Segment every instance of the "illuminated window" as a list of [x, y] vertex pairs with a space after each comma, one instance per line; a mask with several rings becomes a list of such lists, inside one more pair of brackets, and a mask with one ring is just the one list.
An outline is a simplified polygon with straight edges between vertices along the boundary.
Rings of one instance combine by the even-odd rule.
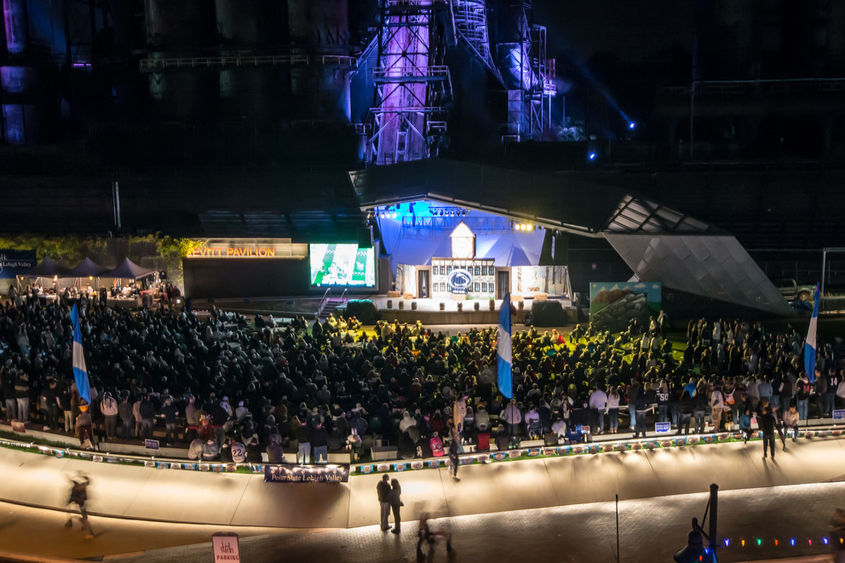
[[[480, 290], [480, 286], [479, 282], [474, 282], [474, 292], [479, 292]], [[477, 267], [476, 268], [477, 270]]]
[[452, 271], [452, 267], [450, 264], [446, 269], [446, 273], [447, 275], [451, 273]]
[[487, 282], [482, 282], [481, 287], [482, 294], [483, 293], [487, 293]]
[[481, 275], [481, 267], [477, 265], [476, 265], [474, 269], [474, 272], [476, 276]]

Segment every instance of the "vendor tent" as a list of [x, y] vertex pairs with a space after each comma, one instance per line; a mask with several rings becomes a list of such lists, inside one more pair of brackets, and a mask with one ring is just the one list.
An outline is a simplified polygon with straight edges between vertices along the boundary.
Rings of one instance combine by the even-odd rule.
[[102, 273], [99, 277], [108, 278], [132, 279], [136, 280], [156, 273], [156, 270], [143, 267], [126, 258], [122, 263], [112, 270]]
[[68, 268], [62, 266], [47, 256], [40, 263], [28, 271], [25, 275], [27, 277], [53, 277], [58, 276], [59, 278], [72, 277], [69, 272]]
[[68, 277], [82, 278], [89, 277], [100, 277], [104, 272], [108, 271], [108, 268], [99, 265], [89, 258], [87, 257], [68, 273]]

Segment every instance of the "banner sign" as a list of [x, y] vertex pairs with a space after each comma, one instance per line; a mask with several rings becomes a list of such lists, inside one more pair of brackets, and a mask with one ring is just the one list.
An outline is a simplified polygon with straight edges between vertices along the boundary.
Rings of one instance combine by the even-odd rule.
[[322, 465], [302, 466], [294, 464], [285, 464], [269, 465], [269, 464], [264, 467], [265, 473], [264, 482], [332, 482], [336, 483], [349, 481], [349, 465], [345, 464], [341, 465]]
[[160, 446], [160, 444], [159, 440], [151, 439], [145, 439], [145, 448], [148, 449], [155, 450], [159, 450]]
[[655, 431], [659, 433], [666, 433], [671, 431], [671, 423], [669, 422], [659, 422], [655, 423]]
[[0, 249], [0, 278], [5, 279], [14, 279], [16, 276], [24, 274], [36, 265], [36, 254], [35, 250], [18, 250]]
[[837, 409], [833, 410], [833, 419], [836, 420], [845, 420], [845, 409]]

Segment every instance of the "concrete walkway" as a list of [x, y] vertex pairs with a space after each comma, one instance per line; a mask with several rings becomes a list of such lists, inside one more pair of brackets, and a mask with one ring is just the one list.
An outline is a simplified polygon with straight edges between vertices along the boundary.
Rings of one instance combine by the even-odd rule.
[[[623, 500], [701, 492], [713, 482], [728, 490], [831, 481], [845, 478], [845, 439], [817, 438], [789, 442], [785, 453], [778, 442], [777, 462], [761, 460], [761, 442], [720, 444], [646, 451], [547, 458], [460, 467], [461, 482], [451, 480], [448, 468], [411, 471], [390, 475], [401, 480], [407, 518], [414, 519], [422, 510], [457, 516], [610, 501], [617, 493]], [[345, 528], [376, 524], [379, 516], [374, 490], [380, 474], [353, 476], [348, 484], [304, 484], [264, 483], [261, 475], [195, 472], [118, 465], [39, 455], [0, 448], [0, 500], [40, 507], [64, 509], [69, 489], [69, 477], [80, 471], [91, 476], [90, 505], [91, 513], [133, 519], [218, 525], [317, 528]]]

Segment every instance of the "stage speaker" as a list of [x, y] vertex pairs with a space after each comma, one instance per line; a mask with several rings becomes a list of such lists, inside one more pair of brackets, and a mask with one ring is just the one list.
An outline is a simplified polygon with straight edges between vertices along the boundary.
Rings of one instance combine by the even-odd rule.
[[539, 260], [539, 265], [543, 266], [556, 264], [553, 260], [553, 249], [554, 231], [546, 229], [545, 232], [543, 243]]
[[552, 254], [553, 252], [552, 263], [554, 265], [568, 265], [569, 261], [569, 236], [567, 233], [557, 232], [556, 230], [554, 237]]

